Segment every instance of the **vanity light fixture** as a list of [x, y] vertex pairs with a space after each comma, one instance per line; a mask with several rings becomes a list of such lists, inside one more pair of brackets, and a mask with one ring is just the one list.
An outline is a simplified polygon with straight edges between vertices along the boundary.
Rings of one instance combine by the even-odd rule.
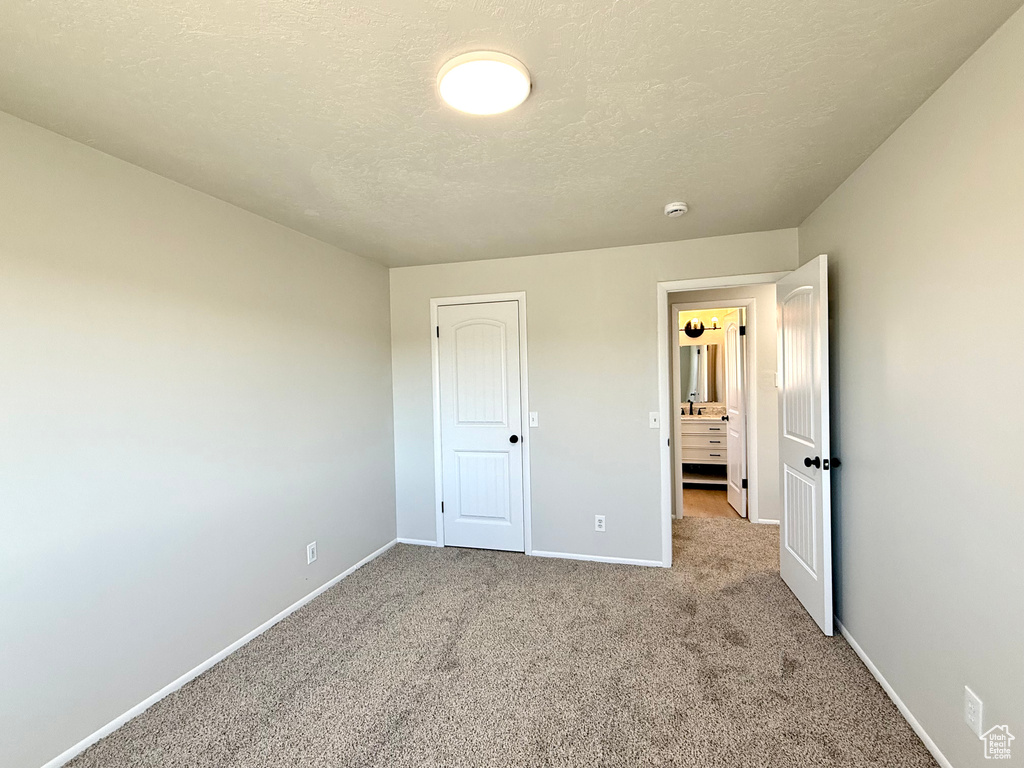
[[689, 321], [687, 323], [682, 330], [689, 338], [698, 338], [707, 330], [720, 330], [718, 323], [719, 321], [717, 317], [712, 317], [712, 326], [710, 329], [706, 328], [702, 321], [695, 317]]
[[492, 115], [506, 112], [520, 105], [531, 93], [531, 80], [529, 71], [520, 61], [508, 55], [491, 51], [476, 51], [458, 56], [450, 60], [440, 70], [437, 77], [438, 91], [443, 101], [457, 110], [474, 115]]

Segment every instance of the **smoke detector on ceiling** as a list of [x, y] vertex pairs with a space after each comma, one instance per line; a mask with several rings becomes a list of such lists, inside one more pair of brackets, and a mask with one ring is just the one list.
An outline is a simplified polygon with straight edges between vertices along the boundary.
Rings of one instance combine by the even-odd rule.
[[673, 202], [666, 205], [664, 209], [665, 215], [672, 218], [680, 217], [688, 212], [688, 204], [684, 202]]

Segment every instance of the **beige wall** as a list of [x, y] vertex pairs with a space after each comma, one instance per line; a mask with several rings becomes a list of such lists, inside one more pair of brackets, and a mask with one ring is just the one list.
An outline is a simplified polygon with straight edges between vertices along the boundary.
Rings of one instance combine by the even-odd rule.
[[[751, 519], [757, 522], [776, 522], [780, 521], [781, 505], [779, 484], [778, 393], [775, 383], [775, 374], [777, 370], [776, 290], [774, 283], [730, 288], [684, 292], [670, 294], [670, 302], [679, 304], [717, 302], [727, 305], [730, 300], [753, 299], [755, 303], [748, 311], [748, 326], [752, 313], [754, 317], [754, 330], [751, 335], [756, 345], [756, 371], [747, 374], [747, 385], [753, 387], [752, 394], [756, 399], [756, 447], [747, 455], [753, 457], [754, 467], [748, 466], [751, 489], [757, 496], [757, 510], [751, 510]], [[756, 468], [756, 476], [750, 471]]]
[[[0, 606], [0, 765], [38, 767], [394, 538], [393, 462], [387, 270], [26, 123], [0, 113]], [[317, 539], [320, 559], [307, 568], [304, 546]]]
[[[660, 281], [785, 270], [796, 266], [797, 249], [795, 229], [699, 240], [479, 262], [393, 269], [391, 273], [392, 341], [394, 383], [398, 525], [399, 537], [433, 541], [435, 534], [429, 302], [430, 298], [526, 290], [529, 364], [530, 409], [539, 412], [540, 428], [530, 430], [534, 550], [661, 561], [660, 481], [660, 433], [648, 426], [648, 412], [658, 411], [658, 323], [656, 283]], [[607, 533], [594, 532], [593, 515], [606, 514]]]
[[837, 614], [948, 759], [956, 766], [984, 766], [981, 743], [962, 722], [964, 684], [984, 700], [984, 728], [1004, 723], [1023, 745], [1024, 729], [1024, 477], [1021, 460], [1024, 431], [1024, 358], [1018, 307], [1024, 294], [1024, 13], [1018, 12], [800, 227], [801, 258], [805, 261], [822, 252], [830, 253], [833, 443], [844, 464], [833, 480]]

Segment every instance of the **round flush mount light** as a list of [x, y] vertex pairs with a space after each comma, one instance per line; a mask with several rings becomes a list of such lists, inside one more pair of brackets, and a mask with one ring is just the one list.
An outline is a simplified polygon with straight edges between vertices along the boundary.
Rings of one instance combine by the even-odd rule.
[[674, 218], [680, 217], [688, 212], [688, 204], [684, 202], [673, 202], [666, 205], [664, 209], [664, 214], [669, 217]]
[[437, 82], [439, 94], [444, 101], [457, 110], [474, 115], [492, 115], [508, 111], [518, 106], [530, 95], [531, 81], [529, 71], [520, 61], [508, 55], [489, 51], [477, 51], [458, 56], [447, 62], [438, 73]]

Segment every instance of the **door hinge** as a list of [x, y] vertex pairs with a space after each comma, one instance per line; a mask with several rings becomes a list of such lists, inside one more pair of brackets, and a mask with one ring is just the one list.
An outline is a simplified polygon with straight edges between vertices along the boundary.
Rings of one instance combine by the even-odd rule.
[[441, 513], [443, 516], [444, 512], [444, 503], [442, 500], [441, 505]]
[[440, 335], [439, 330], [439, 326], [436, 326], [436, 335], [438, 339]]
[[748, 487], [748, 481], [745, 477], [741, 482], [741, 488], [743, 489], [747, 489]]
[[739, 328], [739, 335], [741, 336], [745, 336], [746, 334], [746, 326], [742, 324]]

